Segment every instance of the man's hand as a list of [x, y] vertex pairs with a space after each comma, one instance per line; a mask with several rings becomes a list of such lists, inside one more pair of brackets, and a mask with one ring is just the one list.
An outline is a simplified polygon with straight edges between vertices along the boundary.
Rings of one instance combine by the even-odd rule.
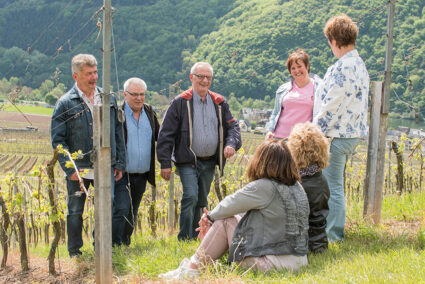
[[120, 180], [123, 176], [123, 174], [121, 170], [114, 168], [114, 180], [116, 181]]
[[266, 133], [265, 140], [268, 140], [274, 137], [273, 133], [269, 131], [269, 132]]
[[74, 172], [69, 178], [70, 180], [75, 181], [79, 181], [79, 179], [77, 173], [78, 172]]
[[162, 178], [166, 179], [164, 180], [168, 180], [170, 179], [171, 171], [173, 169], [169, 168], [163, 168], [165, 169], [161, 169], [161, 173], [160, 173]]
[[230, 146], [226, 146], [224, 149], [224, 154], [225, 158], [229, 158], [233, 156], [235, 153], [235, 148], [234, 148]]

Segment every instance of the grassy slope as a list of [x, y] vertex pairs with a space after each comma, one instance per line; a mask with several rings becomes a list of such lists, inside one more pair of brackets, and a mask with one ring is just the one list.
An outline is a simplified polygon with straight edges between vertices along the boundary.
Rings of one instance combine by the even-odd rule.
[[[32, 106], [22, 105], [18, 105], [19, 110], [24, 113], [29, 114], [49, 115], [51, 116], [53, 112], [53, 108], [49, 108], [40, 106]], [[4, 104], [2, 110], [1, 108], [2, 111], [13, 112], [19, 112], [13, 105], [9, 104]]]
[[[247, 282], [287, 283], [302, 282], [327, 283], [331, 282], [378, 283], [386, 282], [399, 283], [419, 283], [425, 281], [425, 251], [425, 211], [423, 207], [425, 199], [425, 192], [397, 196], [388, 196], [384, 199], [382, 212], [383, 223], [394, 222], [406, 219], [419, 225], [421, 229], [408, 227], [404, 230], [397, 230], [390, 226], [383, 225], [372, 227], [363, 223], [361, 217], [362, 201], [351, 204], [347, 210], [348, 222], [345, 243], [331, 244], [328, 251], [320, 255], [309, 255], [309, 265], [296, 273], [275, 271], [265, 274], [224, 265], [213, 266], [209, 271], [203, 273], [202, 279], [209, 280], [223, 280]], [[198, 242], [184, 243], [177, 242], [175, 235], [169, 236], [164, 233], [155, 240], [145, 230], [143, 234], [138, 234], [134, 243], [129, 247], [115, 248], [113, 255], [114, 272], [122, 279], [133, 279], [130, 281], [141, 281], [149, 279], [157, 279], [158, 274], [177, 268], [183, 257], [190, 257], [196, 250]], [[89, 265], [94, 270], [94, 254], [90, 242], [86, 241], [81, 262]], [[44, 256], [48, 253], [47, 247], [37, 249], [34, 253]], [[66, 258], [66, 247], [62, 245], [60, 249], [61, 258]], [[224, 258], [220, 262], [224, 264]]]

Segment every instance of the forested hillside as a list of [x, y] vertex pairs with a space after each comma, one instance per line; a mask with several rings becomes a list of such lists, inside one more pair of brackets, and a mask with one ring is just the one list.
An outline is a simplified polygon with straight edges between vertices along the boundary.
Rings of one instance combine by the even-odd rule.
[[[273, 98], [275, 90], [289, 75], [285, 68], [288, 54], [296, 48], [303, 48], [311, 55], [311, 71], [321, 76], [335, 60], [322, 32], [324, 24], [330, 16], [344, 12], [357, 21], [360, 29], [358, 48], [367, 65], [372, 80], [383, 80], [387, 16], [386, 0], [348, 0], [314, 1], [296, 0], [292, 1], [276, 0], [158, 0], [125, 0], [111, 2], [115, 8], [114, 19], [114, 38], [119, 84], [131, 76], [139, 76], [145, 79], [150, 89], [168, 95], [170, 85], [181, 80], [181, 88], [189, 85], [187, 74], [192, 63], [198, 60], [210, 61], [215, 69], [213, 89], [228, 96], [263, 99], [267, 96]], [[69, 61], [73, 54], [82, 52], [93, 53], [101, 60], [102, 37], [97, 26], [98, 18], [95, 14], [104, 2], [100, 0], [3, 0], [0, 4], [0, 78], [18, 77], [17, 85], [38, 88], [46, 79], [53, 80], [56, 68], [60, 70], [58, 82], [68, 87], [72, 84]], [[417, 107], [425, 116], [425, 45], [425, 0], [400, 0], [396, 4], [393, 76], [393, 91], [391, 95], [391, 107], [394, 112], [406, 115], [414, 115], [410, 106]], [[112, 68], [112, 83], [116, 85], [115, 64]]]
[[[336, 61], [323, 34], [324, 23], [333, 15], [344, 12], [357, 21], [360, 29], [357, 47], [367, 66], [372, 80], [382, 80], [384, 67], [387, 15], [386, 1], [301, 1], [252, 0], [250, 1], [237, 1], [234, 9], [221, 19], [221, 24], [219, 29], [203, 37], [194, 55], [196, 59], [206, 59], [213, 63], [217, 71], [214, 83], [217, 90], [226, 94], [233, 93], [238, 96], [261, 98], [267, 95], [273, 95], [276, 89], [289, 75], [286, 69], [286, 59], [290, 52], [297, 48], [304, 48], [311, 57], [311, 71], [321, 76], [326, 72], [328, 66]], [[418, 107], [425, 115], [425, 47], [423, 43], [425, 36], [425, 0], [398, 1], [396, 5], [393, 77], [394, 81], [392, 97], [392, 109], [397, 112], [407, 112], [412, 110], [406, 107], [406, 102]], [[397, 100], [395, 92], [404, 100]], [[410, 89], [408, 84], [411, 80]]]
[[[74, 54], [82, 52], [95, 54], [101, 60], [102, 37], [97, 26], [98, 17], [94, 15], [103, 4], [103, 0], [20, 0], [16, 1], [6, 0], [0, 11], [0, 78], [13, 76], [21, 78], [20, 84], [38, 88], [44, 80], [51, 79], [57, 66], [61, 72], [60, 81], [69, 85], [73, 82], [70, 73], [70, 59]], [[223, 0], [196, 1], [190, 0], [164, 0], [154, 1], [125, 0], [111, 1], [115, 9], [113, 26], [115, 47], [120, 82], [131, 76], [139, 76], [145, 79], [150, 89], [166, 88], [180, 78], [178, 73], [182, 68], [182, 50], [195, 50], [200, 36], [209, 33], [218, 27], [218, 19], [231, 10], [233, 1]]]

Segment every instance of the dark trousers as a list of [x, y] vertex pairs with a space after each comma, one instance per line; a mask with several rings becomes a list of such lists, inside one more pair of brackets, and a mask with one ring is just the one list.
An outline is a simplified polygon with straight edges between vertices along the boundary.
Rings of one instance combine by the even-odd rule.
[[133, 232], [136, 223], [138, 212], [139, 207], [144, 193], [146, 189], [146, 185], [148, 177], [148, 172], [146, 173], [142, 173], [128, 174], [130, 183], [130, 192], [131, 202], [128, 203], [131, 204], [131, 208], [129, 208], [127, 217], [123, 225], [123, 234], [122, 241], [126, 246], [130, 245], [131, 241], [131, 236]]
[[[84, 193], [80, 195], [75, 195], [75, 193], [81, 191], [78, 181], [72, 181], [66, 176], [68, 196], [67, 230], [68, 242], [68, 250], [70, 256], [82, 254], [80, 250], [83, 245], [82, 233], [83, 221], [82, 215], [83, 215], [86, 197]], [[126, 209], [122, 209], [123, 205], [129, 207], [129, 200], [125, 201], [125, 195], [121, 186], [118, 190], [115, 185], [113, 173], [111, 173], [111, 182], [112, 216], [114, 211], [120, 212]], [[95, 185], [92, 179], [82, 179], [87, 190], [90, 185]], [[112, 239], [114, 243], [114, 220], [112, 220]], [[123, 215], [128, 215], [127, 210]], [[117, 183], [124, 179], [123, 178], [117, 182]], [[119, 198], [116, 202], [115, 198]], [[93, 240], [94, 238], [94, 230], [93, 232]], [[128, 199], [128, 192], [127, 197]]]
[[113, 202], [112, 223], [112, 244], [115, 246], [119, 246], [124, 243], [123, 234], [127, 220], [130, 209], [130, 200], [127, 174], [123, 174], [123, 177], [115, 183], [115, 194]]
[[[83, 245], [82, 234], [83, 221], [82, 216], [84, 208], [86, 197], [84, 193], [78, 196], [74, 193], [81, 192], [78, 181], [72, 181], [66, 176], [67, 189], [68, 193], [68, 202], [67, 225], [66, 223], [67, 228], [68, 242], [67, 242], [69, 254], [70, 256], [77, 255], [82, 255], [80, 250]], [[91, 183], [93, 186], [93, 180], [83, 179], [85, 187], [88, 189]]]

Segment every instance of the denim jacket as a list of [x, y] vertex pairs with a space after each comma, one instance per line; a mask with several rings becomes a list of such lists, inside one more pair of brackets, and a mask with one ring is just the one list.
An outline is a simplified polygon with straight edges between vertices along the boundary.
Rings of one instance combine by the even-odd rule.
[[[71, 153], [81, 150], [83, 154], [83, 158], [75, 160], [78, 169], [93, 168], [93, 163], [90, 157], [93, 151], [93, 119], [90, 110], [79, 95], [75, 86], [60, 98], [56, 104], [51, 121], [51, 140], [54, 150], [60, 144]], [[125, 172], [125, 147], [122, 127], [122, 123], [118, 122], [117, 112], [118, 108], [115, 96], [111, 96], [110, 109], [110, 125], [111, 133], [110, 137], [111, 157], [111, 167]], [[70, 176], [74, 173], [75, 169], [65, 167], [66, 161], [70, 160], [66, 156], [59, 154], [59, 162], [66, 175]], [[97, 86], [99, 93], [103, 91]]]
[[306, 193], [298, 181], [295, 185], [289, 186], [278, 183], [269, 179], [260, 179], [249, 183], [244, 187], [233, 194], [228, 196], [219, 203], [213, 210], [208, 213], [208, 218], [213, 221], [230, 217], [242, 213], [247, 212], [239, 222], [234, 233], [229, 250], [228, 262], [236, 261], [240, 261], [245, 257], [251, 256], [258, 257], [269, 255], [290, 255], [303, 256], [307, 254], [308, 250], [308, 224], [309, 206]]
[[[276, 92], [275, 103], [274, 108], [267, 124], [266, 129], [269, 131], [274, 132], [281, 113], [282, 107], [282, 102], [283, 98], [287, 95], [292, 88], [292, 84], [293, 80], [290, 80], [284, 84], [279, 87]], [[322, 79], [318, 76], [314, 74], [310, 74], [309, 77], [314, 80], [314, 87], [315, 97], [316, 95], [316, 91], [319, 85], [322, 81]], [[305, 121], [300, 121], [300, 123], [301, 123]]]

